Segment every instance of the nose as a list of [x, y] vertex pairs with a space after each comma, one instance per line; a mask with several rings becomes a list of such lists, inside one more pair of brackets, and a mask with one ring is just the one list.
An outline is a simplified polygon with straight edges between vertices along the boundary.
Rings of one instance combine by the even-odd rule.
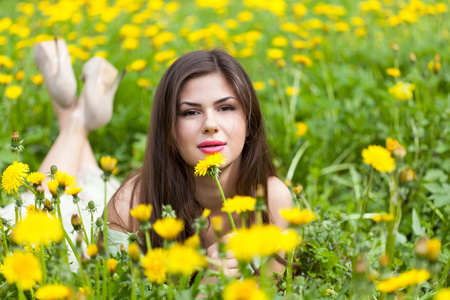
[[202, 133], [207, 134], [214, 133], [218, 133], [219, 131], [219, 125], [213, 113], [205, 113], [205, 119], [202, 130]]

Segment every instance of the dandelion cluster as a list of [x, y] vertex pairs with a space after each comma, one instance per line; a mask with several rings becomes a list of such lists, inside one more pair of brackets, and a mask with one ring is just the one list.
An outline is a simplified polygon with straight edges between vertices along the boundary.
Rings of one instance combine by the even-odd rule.
[[23, 244], [39, 245], [50, 246], [52, 242], [57, 243], [61, 242], [63, 238], [63, 230], [61, 222], [54, 216], [45, 212], [34, 212], [30, 211], [28, 215], [23, 220], [19, 221], [14, 229], [12, 238], [14, 242], [20, 245]]

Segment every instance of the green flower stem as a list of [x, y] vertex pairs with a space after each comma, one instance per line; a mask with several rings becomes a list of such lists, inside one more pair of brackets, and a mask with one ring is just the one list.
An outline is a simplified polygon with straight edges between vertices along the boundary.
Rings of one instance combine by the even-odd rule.
[[18, 196], [18, 191], [15, 191], [15, 224], [17, 224], [19, 220], [19, 212], [18, 208], [16, 204], [17, 204]]
[[437, 289], [438, 290], [440, 290], [443, 286], [446, 281], [448, 273], [450, 270], [450, 256], [446, 264], [442, 273], [442, 275], [439, 281], [439, 285]]
[[286, 289], [287, 295], [292, 295], [293, 290], [292, 289], [292, 269], [293, 255], [294, 251], [288, 253], [288, 264], [286, 272]]
[[246, 222], [244, 221], [246, 221], [244, 216], [241, 214], [241, 228], [246, 228]]
[[26, 300], [26, 297], [25, 297], [23, 289], [21, 288], [17, 285], [18, 292], [19, 296], [19, 300]]
[[257, 214], [257, 223], [258, 225], [262, 225], [263, 224], [262, 211], [258, 211]]
[[103, 241], [105, 249], [107, 249], [107, 180], [104, 180], [104, 215], [103, 213], [104, 219], [104, 224]]
[[152, 248], [151, 244], [150, 235], [148, 230], [145, 230], [145, 235], [147, 250], [147, 252], [151, 250]]
[[131, 259], [130, 257], [131, 269], [131, 273], [132, 277], [131, 284], [131, 294], [130, 296], [132, 300], [134, 300], [136, 299], [135, 286], [135, 273], [136, 266], [133, 266], [132, 262], [131, 264]]
[[266, 270], [265, 265], [266, 263], [263, 258], [261, 258], [260, 272], [260, 280], [261, 290], [266, 290], [266, 276], [265, 272]]
[[[219, 181], [218, 176], [213, 177], [215, 178], [217, 184], [221, 194], [223, 202], [226, 202], [226, 199], [222, 189], [221, 185]], [[233, 229], [233, 231], [237, 231], [234, 221], [231, 215], [231, 213], [227, 212], [230, 222], [230, 223]]]
[[33, 300], [37, 299], [35, 297], [33, 288], [30, 288], [30, 293]]
[[46, 283], [47, 278], [47, 274], [45, 258], [45, 252], [44, 245], [40, 245], [40, 255], [41, 265], [43, 277], [43, 283]]
[[396, 205], [398, 201], [397, 198], [397, 181], [395, 178], [396, 176], [392, 173], [390, 177], [390, 204], [389, 213], [395, 216], [394, 220], [390, 221], [388, 224], [388, 234], [386, 244], [386, 252], [388, 255], [389, 261], [389, 265], [393, 265], [395, 248], [395, 241], [394, 226], [397, 222], [398, 215], [395, 211]]
[[8, 246], [7, 241], [6, 234], [4, 230], [4, 227], [1, 216], [0, 219], [0, 224], [2, 235], [2, 240], [1, 238], [3, 246], [5, 255], [6, 256], [9, 251], [8, 250]]
[[[103, 240], [104, 248], [106, 251], [107, 247], [107, 239], [108, 241], [107, 232], [107, 179], [104, 179], [104, 215], [103, 213], [104, 221], [104, 225]], [[103, 299], [107, 300], [107, 283], [108, 269], [106, 260], [106, 256], [104, 259], [105, 260], [103, 264]]]
[[34, 194], [35, 197], [37, 194], [35, 190], [30, 186], [26, 183], [24, 182], [23, 181], [23, 185], [30, 191]]
[[95, 298], [100, 299], [100, 291], [101, 293], [100, 285], [100, 281], [99, 276], [100, 278], [99, 272], [99, 268], [100, 268], [97, 262], [96, 263], [95, 273], [96, 287], [96, 291], [97, 297]]
[[83, 230], [83, 238], [86, 244], [86, 245], [90, 245], [87, 234], [85, 228], [83, 220], [81, 213], [81, 211], [79, 207], [79, 203], [77, 201], [77, 207], [78, 213], [80, 217], [81, 222], [81, 226]]
[[356, 244], [356, 239], [359, 232], [362, 226], [363, 216], [365, 212], [367, 206], [369, 195], [369, 194], [374, 177], [374, 172], [372, 171], [370, 176], [368, 185], [366, 191], [365, 196], [364, 194], [363, 201], [361, 207], [360, 216], [358, 221], [356, 230], [355, 235], [355, 246]]
[[93, 211], [89, 212], [91, 213], [91, 226], [90, 241], [92, 242], [94, 239], [94, 215]]

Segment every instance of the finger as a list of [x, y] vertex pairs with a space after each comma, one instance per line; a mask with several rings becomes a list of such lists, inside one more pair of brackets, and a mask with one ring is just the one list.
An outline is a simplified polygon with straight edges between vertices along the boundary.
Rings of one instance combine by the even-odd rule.
[[233, 259], [226, 260], [226, 267], [230, 269], [238, 269], [239, 263], [237, 259], [233, 258]]
[[224, 275], [228, 277], [239, 278], [242, 276], [237, 269], [224, 269]]

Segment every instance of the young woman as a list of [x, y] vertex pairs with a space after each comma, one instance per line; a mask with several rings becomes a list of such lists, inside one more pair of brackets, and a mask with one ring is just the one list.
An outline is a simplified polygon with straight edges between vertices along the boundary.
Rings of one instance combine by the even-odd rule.
[[[109, 233], [108, 244], [117, 246], [126, 242], [125, 235], [117, 232], [135, 232], [139, 230], [139, 223], [129, 215], [129, 210], [140, 204], [151, 204], [153, 208], [151, 222], [161, 218], [162, 206], [170, 204], [177, 214], [185, 223], [185, 228], [178, 238], [183, 240], [194, 234], [193, 222], [207, 208], [211, 210], [210, 217], [222, 215], [224, 223], [224, 233], [231, 232], [231, 226], [225, 213], [221, 212], [222, 200], [220, 192], [214, 179], [207, 176], [194, 177], [194, 166], [210, 153], [219, 152], [226, 157], [226, 163], [220, 168], [221, 172], [219, 177], [225, 196], [231, 198], [236, 195], [245, 195], [254, 196], [258, 185], [263, 186], [266, 193], [265, 197], [268, 213], [263, 215], [264, 222], [273, 223], [284, 229], [287, 225], [278, 214], [278, 209], [292, 206], [291, 194], [285, 185], [277, 178], [267, 142], [260, 107], [250, 79], [239, 63], [225, 51], [216, 49], [209, 51], [203, 50], [190, 53], [182, 56], [172, 64], [163, 76], [156, 91], [151, 114], [145, 157], [142, 168], [130, 175], [113, 197], [108, 205]], [[208, 255], [218, 258], [212, 225], [200, 235], [203, 247], [208, 248]], [[163, 247], [163, 239], [151, 231], [151, 245], [158, 247]], [[225, 266], [237, 272], [237, 262], [230, 256]], [[234, 222], [240, 227], [240, 217], [233, 215]], [[255, 222], [254, 215], [250, 222]]]

